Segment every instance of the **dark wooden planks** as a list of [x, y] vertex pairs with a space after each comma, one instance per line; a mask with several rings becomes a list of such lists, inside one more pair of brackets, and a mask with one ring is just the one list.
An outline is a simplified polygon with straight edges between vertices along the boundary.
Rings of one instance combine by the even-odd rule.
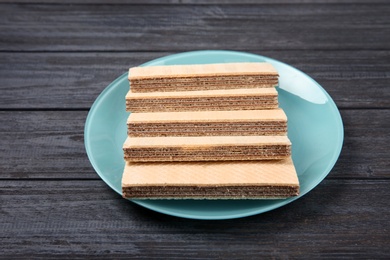
[[[0, 76], [1, 80], [0, 91], [0, 109], [61, 109], [65, 108], [78, 109], [89, 109], [93, 102], [103, 89], [115, 79], [127, 71], [129, 67], [139, 65], [147, 61], [170, 54], [165, 52], [85, 53], [73, 52], [69, 53], [0, 53]], [[389, 88], [390, 72], [390, 51], [256, 51], [254, 53], [278, 59], [302, 70], [319, 82], [330, 94], [340, 108], [390, 108], [390, 93]]]
[[0, 53], [0, 77], [2, 81], [0, 88], [1, 93], [0, 100], [0, 106], [2, 109], [13, 108], [58, 108], [89, 109], [93, 102], [104, 88], [121, 75], [127, 72], [129, 67], [138, 65], [147, 61], [164, 55], [153, 53], [144, 54], [130, 53]]
[[335, 258], [386, 258], [390, 253], [388, 245], [390, 220], [388, 202], [390, 198], [389, 180], [325, 180], [318, 187], [302, 198], [288, 205], [270, 212], [246, 218], [220, 221], [201, 221], [177, 218], [157, 213], [140, 207], [123, 199], [117, 194], [113, 192], [101, 181], [0, 181], [0, 212], [1, 216], [0, 229], [0, 249], [3, 258], [12, 257], [84, 257], [88, 255], [98, 258], [114, 258], [125, 255], [131, 257], [169, 259], [182, 257], [187, 259], [222, 258], [242, 257], [251, 258], [281, 258], [316, 258], [320, 257]]
[[342, 49], [357, 50], [388, 49], [390, 30], [388, 15], [390, 11], [390, 5], [386, 4], [341, 4], [323, 5], [311, 4], [293, 5], [289, 4], [249, 5], [86, 5], [32, 5], [2, 4], [0, 10], [0, 51], [173, 51], [178, 51], [198, 49], [271, 50], [338, 50]]
[[[346, 0], [294, 1], [279, 0], [263, 6], [264, 1], [239, 1], [250, 5], [236, 6], [237, 0], [224, 0], [227, 6], [211, 5], [205, 1], [165, 1], [154, 6], [153, 1], [123, 1], [87, 0], [82, 3], [74, 0], [53, 1], [42, 0], [36, 5], [0, 0], [0, 258], [8, 259], [33, 258], [102, 258], [185, 259], [236, 258], [244, 259], [275, 258], [352, 258], [389, 259], [389, 182], [390, 156], [386, 149], [389, 139], [390, 106], [389, 75], [389, 1]], [[222, 221], [195, 221], [166, 216], [144, 209], [124, 200], [100, 180], [89, 163], [84, 150], [83, 129], [87, 111], [98, 94], [113, 80], [132, 66], [171, 53], [187, 50], [213, 48], [252, 51], [284, 61], [308, 73], [328, 91], [342, 110], [346, 136], [341, 157], [329, 176], [312, 191], [297, 201], [284, 207], [264, 214], [242, 219]]]
[[[33, 179], [37, 178], [56, 179], [99, 179], [89, 162], [84, 147], [83, 132], [87, 111], [2, 111], [0, 115], [0, 170], [2, 179]], [[345, 142], [340, 158], [328, 178], [390, 178], [390, 155], [385, 144], [390, 143], [390, 114], [388, 110], [368, 110], [359, 109], [355, 110], [341, 110], [345, 128]]]
[[390, 177], [390, 155], [386, 145], [390, 140], [390, 110], [368, 110], [359, 109], [355, 110], [342, 110], [341, 114], [343, 121], [345, 133], [344, 134], [344, 143], [342, 152], [339, 160], [329, 176], [330, 178], [334, 177], [365, 178], [373, 178]]
[[217, 4], [235, 4], [239, 5], [246, 4], [304, 4], [310, 3], [315, 4], [345, 3], [351, 3], [355, 4], [357, 3], [374, 4], [376, 3], [385, 4], [388, 2], [385, 0], [319, 0], [314, 1], [300, 0], [276, 0], [271, 2], [268, 0], [110, 0], [112, 1], [104, 0], [85, 0], [81, 1], [77, 0], [37, 0], [33, 1], [27, 0], [0, 0], [0, 3], [24, 3], [31, 4], [35, 3], [40, 4], [44, 3], [47, 4], [57, 4], [55, 5], [71, 4], [75, 5], [80, 4], [84, 5], [87, 4], [95, 5], [93, 4], [115, 5], [119, 4], [123, 5], [148, 4], [167, 4], [171, 5], [192, 4], [200, 4], [204, 5]]
[[90, 178], [98, 178], [88, 160], [84, 146], [84, 140], [83, 131], [88, 111], [11, 111], [9, 112], [0, 112], [0, 178], [51, 178], [68, 179], [77, 178], [81, 179]]

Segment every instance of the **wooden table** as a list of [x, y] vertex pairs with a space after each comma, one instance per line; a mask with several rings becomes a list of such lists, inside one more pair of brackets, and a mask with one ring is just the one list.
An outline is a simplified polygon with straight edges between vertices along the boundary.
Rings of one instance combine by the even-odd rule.
[[[278, 1], [270, 5], [265, 2], [224, 0], [222, 5], [206, 1], [135, 1], [131, 4], [121, 1], [90, 0], [81, 5], [74, 0], [49, 1], [0, 0], [0, 258], [133, 258], [157, 259], [184, 258], [189, 259], [262, 258], [390, 258], [390, 153], [388, 148], [390, 140], [390, 5], [388, 1], [349, 0], [339, 1]], [[83, 141], [83, 130], [87, 114], [93, 102], [108, 84], [131, 67], [162, 56], [185, 51], [203, 49], [225, 49], [251, 52], [278, 59], [302, 70], [319, 82], [333, 98], [340, 110], [345, 125], [345, 141], [339, 161], [325, 180], [307, 195], [288, 205], [266, 213], [240, 219], [213, 221], [184, 219], [153, 212], [121, 198], [98, 177], [87, 158]]]

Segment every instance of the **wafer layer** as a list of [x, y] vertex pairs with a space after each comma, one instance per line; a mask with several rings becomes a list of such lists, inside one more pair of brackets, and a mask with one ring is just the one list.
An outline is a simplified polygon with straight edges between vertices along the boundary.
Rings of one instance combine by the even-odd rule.
[[153, 92], [157, 91], [161, 92], [170, 91], [190, 91], [203, 90], [224, 89], [247, 88], [252, 88], [273, 87], [277, 85], [278, 81], [278, 74], [271, 64], [267, 63], [223, 63], [219, 64], [181, 65], [138, 67], [130, 68], [129, 73], [129, 81], [133, 92]]
[[126, 162], [122, 182], [122, 186], [123, 196], [127, 198], [148, 199], [245, 199], [272, 198], [282, 198], [299, 195], [299, 182], [291, 158], [277, 161], [248, 161], [208, 162], [176, 162], [154, 163], [136, 163]]
[[240, 62], [238, 63], [223, 63], [203, 64], [181, 65], [167, 65], [159, 66], [137, 67], [130, 68], [130, 74], [129, 79], [148, 79], [171, 78], [178, 78], [182, 77], [189, 78], [194, 77], [217, 76], [232, 76], [236, 75], [240, 76], [247, 75], [254, 75], [277, 76], [278, 74], [274, 67], [270, 63], [262, 62]]
[[226, 80], [219, 83], [214, 83], [208, 82], [207, 84], [203, 82], [190, 82], [185, 84], [181, 83], [163, 83], [149, 84], [145, 82], [137, 84], [131, 82], [131, 88], [133, 92], [141, 93], [154, 92], [162, 92], [185, 91], [210, 90], [228, 89], [247, 88], [269, 88], [276, 87], [279, 81], [275, 80], [264, 81], [254, 80], [255, 83], [241, 82], [243, 81], [238, 79], [229, 81]]
[[187, 111], [192, 111], [245, 110], [268, 109], [274, 109], [278, 107], [278, 94], [275, 88], [255, 88], [253, 89], [241, 89], [197, 91], [162, 92], [139, 93], [135, 93], [130, 90], [126, 96], [126, 110], [133, 112], [164, 112]]
[[172, 112], [150, 113], [131, 113], [127, 121], [128, 131], [128, 135], [133, 137], [162, 136], [234, 136], [243, 135], [241, 136], [277, 135], [287, 135], [287, 118], [282, 109], [275, 109], [273, 110], [255, 110], [233, 111], [213, 111], [191, 112]]
[[196, 137], [128, 137], [125, 142], [123, 147], [125, 160], [136, 162], [169, 161], [213, 161], [218, 160], [222, 161], [231, 160], [261, 160], [282, 159], [291, 155], [291, 144], [287, 136], [200, 136]]

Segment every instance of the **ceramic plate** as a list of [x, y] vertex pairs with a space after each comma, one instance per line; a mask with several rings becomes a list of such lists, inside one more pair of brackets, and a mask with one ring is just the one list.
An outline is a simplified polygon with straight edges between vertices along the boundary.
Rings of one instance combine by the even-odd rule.
[[[288, 136], [292, 143], [292, 158], [297, 171], [300, 183], [300, 195], [294, 198], [270, 200], [217, 200], [213, 201], [201, 200], [131, 200], [135, 203], [155, 211], [175, 216], [197, 219], [226, 219], [237, 218], [262, 213], [285, 205], [303, 196], [319, 184], [328, 174], [336, 162], [341, 151], [343, 140], [343, 126], [340, 114], [334, 102], [325, 90], [309, 76], [298, 70], [284, 63], [262, 56], [247, 53], [227, 51], [194, 51], [167, 56], [146, 63], [140, 66], [148, 66], [182, 64], [194, 64], [240, 62], [269, 62], [277, 69], [280, 75], [278, 90], [280, 107], [283, 108], [288, 118]], [[126, 121], [129, 114], [125, 110], [125, 95], [129, 89], [129, 85], [126, 72], [109, 85], [98, 97], [91, 108], [86, 121], [85, 130], [85, 145], [89, 160], [98, 174], [114, 191], [121, 194], [121, 178], [124, 165], [122, 145], [126, 137]]]

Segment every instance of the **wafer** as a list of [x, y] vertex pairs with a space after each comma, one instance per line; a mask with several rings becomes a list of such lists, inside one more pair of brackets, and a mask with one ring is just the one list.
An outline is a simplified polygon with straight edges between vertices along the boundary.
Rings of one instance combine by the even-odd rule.
[[168, 161], [189, 161], [242, 160], [251, 160], [282, 159], [291, 155], [291, 143], [287, 136], [199, 136], [195, 137], [128, 137], [123, 145], [124, 157], [127, 161], [137, 162]]
[[222, 89], [249, 88], [275, 87], [278, 83], [278, 73], [271, 64], [263, 62], [247, 62], [245, 63], [227, 63], [213, 64], [179, 65], [156, 66], [142, 67], [134, 67], [129, 69], [129, 79], [131, 88], [134, 93], [139, 92], [146, 92], [185, 91]]
[[299, 181], [293, 164], [291, 158], [278, 161], [260, 161], [194, 162], [134, 163], [130, 162], [126, 162], [122, 179], [122, 187], [123, 197], [135, 199], [264, 199], [271, 199], [291, 197], [299, 195]]
[[187, 111], [197, 111], [238, 110], [274, 109], [278, 107], [278, 94], [275, 88], [255, 88], [253, 89], [241, 89], [190, 91], [166, 92], [134, 93], [131, 89], [126, 96], [126, 110], [133, 112], [164, 112]]
[[287, 135], [287, 117], [282, 109], [275, 109], [273, 110], [255, 110], [233, 111], [212, 111], [190, 112], [167, 112], [145, 113], [131, 113], [127, 121], [128, 131], [128, 136], [137, 137], [170, 136], [222, 136], [239, 135], [246, 136], [250, 135], [254, 136], [261, 135]]

